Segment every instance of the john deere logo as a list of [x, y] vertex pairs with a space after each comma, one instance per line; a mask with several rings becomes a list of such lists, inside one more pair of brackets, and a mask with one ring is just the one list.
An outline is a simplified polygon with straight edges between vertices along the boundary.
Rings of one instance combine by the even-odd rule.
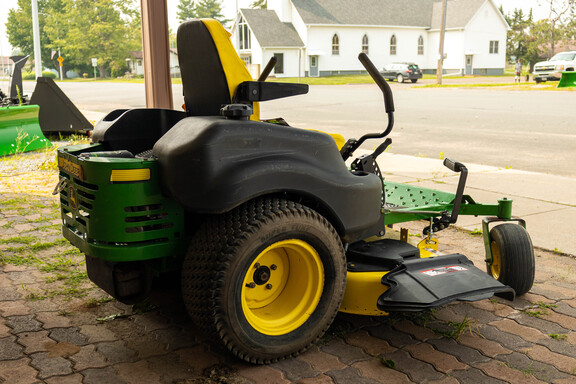
[[77, 210], [78, 206], [77, 193], [76, 189], [72, 186], [70, 186], [69, 189], [69, 202], [71, 209], [76, 210]]

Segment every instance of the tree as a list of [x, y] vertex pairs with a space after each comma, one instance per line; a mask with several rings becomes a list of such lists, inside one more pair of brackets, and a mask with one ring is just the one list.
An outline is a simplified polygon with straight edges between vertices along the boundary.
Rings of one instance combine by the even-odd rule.
[[[9, 10], [6, 26], [9, 43], [14, 47], [20, 48], [21, 54], [34, 56], [34, 50], [32, 29], [32, 13], [30, 0], [18, 0], [17, 4], [17, 8]], [[41, 57], [44, 66], [48, 68], [58, 68], [58, 63], [55, 58], [51, 58], [52, 54], [51, 50], [52, 41], [44, 29], [47, 22], [50, 22], [51, 15], [60, 13], [63, 3], [59, 0], [39, 0], [38, 2], [40, 31]]]
[[194, 0], [180, 0], [177, 6], [177, 16], [180, 23], [184, 22], [187, 20], [196, 18], [196, 10]]
[[222, 4], [221, 0], [198, 0], [198, 1], [194, 9], [195, 9], [196, 17], [201, 18], [211, 18], [215, 19], [221, 23], [224, 24], [228, 23], [230, 20], [224, 18], [222, 11]]
[[509, 59], [520, 59], [523, 61], [528, 61], [526, 56], [527, 54], [530, 37], [528, 33], [531, 25], [533, 24], [532, 9], [527, 17], [523, 13], [522, 9], [514, 9], [512, 16], [508, 14], [504, 16], [510, 27], [507, 35], [506, 54]]
[[567, 17], [574, 9], [575, 4], [575, 0], [545, 0], [544, 2], [549, 8], [548, 22], [549, 22], [547, 34], [548, 39], [549, 51], [550, 56], [554, 55], [555, 49], [555, 44], [560, 38], [562, 27], [565, 22], [568, 22]]
[[267, 9], [267, 0], [255, 0], [251, 3], [250, 8], [257, 9]]

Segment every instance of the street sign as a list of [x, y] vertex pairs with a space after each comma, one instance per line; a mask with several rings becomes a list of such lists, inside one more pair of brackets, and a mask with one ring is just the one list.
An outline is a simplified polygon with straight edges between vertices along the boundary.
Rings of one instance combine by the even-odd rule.
[[61, 65], [62, 63], [64, 60], [65, 59], [61, 56], [60, 55], [57, 59], [57, 60]]
[[93, 67], [97, 67], [97, 58], [93, 58], [91, 59], [92, 65]]

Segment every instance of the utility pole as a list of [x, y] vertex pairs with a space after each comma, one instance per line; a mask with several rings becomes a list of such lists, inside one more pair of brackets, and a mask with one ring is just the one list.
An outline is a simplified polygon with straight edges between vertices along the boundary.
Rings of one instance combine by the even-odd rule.
[[35, 74], [37, 78], [42, 76], [42, 65], [40, 43], [40, 37], [38, 9], [38, 5], [37, 0], [31, 0], [32, 11], [33, 37], [34, 54], [35, 64]]
[[442, 5], [441, 29], [440, 33], [439, 54], [437, 68], [437, 84], [441, 85], [442, 83], [443, 64], [444, 56], [444, 45], [446, 26], [447, 1], [448, 0], [443, 0]]

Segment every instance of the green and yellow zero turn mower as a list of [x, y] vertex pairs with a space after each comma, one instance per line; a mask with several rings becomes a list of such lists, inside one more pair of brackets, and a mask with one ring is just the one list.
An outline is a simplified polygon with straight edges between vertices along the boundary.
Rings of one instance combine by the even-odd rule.
[[[481, 205], [463, 193], [467, 174], [464, 164], [446, 159], [445, 165], [460, 176], [457, 192], [451, 193], [384, 181], [375, 159], [391, 142], [387, 139], [372, 153], [346, 163], [364, 141], [384, 139], [392, 130], [394, 106], [391, 90], [365, 54], [359, 57], [382, 91], [389, 122], [384, 132], [342, 142], [336, 135], [290, 127], [283, 120], [259, 121], [258, 102], [306, 93], [307, 85], [264, 82], [266, 73], [257, 81], [253, 81], [221, 25], [213, 20], [192, 20], [181, 25], [178, 31], [178, 48], [186, 112], [158, 109], [115, 110], [95, 126], [92, 144], [69, 146], [58, 150], [60, 181], [56, 190], [60, 195], [64, 236], [85, 254], [89, 279], [120, 301], [132, 304], [148, 295], [153, 278], [169, 271], [180, 271], [182, 298], [195, 325], [215, 335], [235, 356], [252, 363], [267, 363], [302, 353], [327, 330], [338, 311], [364, 315], [386, 315], [392, 311], [421, 311], [457, 300], [475, 301], [497, 294], [510, 299], [531, 289], [534, 277], [534, 251], [523, 220], [512, 217], [510, 200], [503, 199], [492, 205]], [[423, 219], [431, 220], [426, 230], [436, 232], [455, 222], [459, 215], [483, 215], [488, 274], [475, 267], [463, 254], [437, 255], [432, 238], [417, 248], [406, 241], [383, 238], [387, 225]]]

